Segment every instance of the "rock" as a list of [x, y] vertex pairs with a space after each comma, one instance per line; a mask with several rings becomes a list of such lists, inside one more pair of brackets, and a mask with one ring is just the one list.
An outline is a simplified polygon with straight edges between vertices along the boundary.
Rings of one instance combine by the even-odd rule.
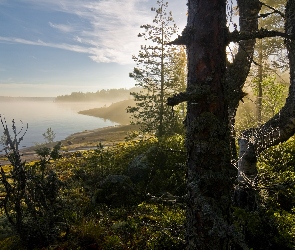
[[129, 176], [133, 183], [145, 182], [148, 181], [149, 173], [151, 169], [148, 161], [146, 153], [139, 155], [133, 159], [133, 160], [128, 167], [127, 174], [127, 176]]
[[132, 181], [136, 184], [142, 182], [146, 182], [150, 181], [154, 174], [156, 168], [163, 167], [165, 163], [166, 158], [162, 151], [156, 146], [152, 146], [144, 153], [134, 158], [134, 160], [129, 164], [128, 169], [126, 175], [130, 177]]
[[94, 192], [94, 194], [92, 198], [92, 202], [95, 204], [100, 203], [104, 203], [108, 205], [115, 206], [130, 205], [134, 203], [136, 199], [136, 193], [134, 189], [134, 186], [131, 180], [128, 176], [122, 175], [109, 175], [106, 179], [99, 183], [98, 189]]

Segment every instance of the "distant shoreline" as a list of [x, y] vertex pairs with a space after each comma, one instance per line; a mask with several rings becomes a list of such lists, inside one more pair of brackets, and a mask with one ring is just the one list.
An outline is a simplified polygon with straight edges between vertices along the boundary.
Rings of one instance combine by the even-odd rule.
[[[113, 122], [119, 123], [121, 125], [109, 126], [103, 127], [95, 129], [85, 130], [81, 132], [74, 133], [61, 140], [63, 147], [63, 151], [70, 152], [80, 150], [85, 150], [89, 149], [94, 148], [100, 143], [108, 146], [116, 144], [125, 140], [128, 135], [128, 132], [135, 131], [139, 131], [139, 126], [135, 125], [130, 125], [130, 115], [126, 111], [127, 106], [134, 106], [135, 102], [131, 99], [123, 101], [114, 103], [107, 107], [96, 108], [78, 112], [80, 114], [96, 117], [109, 120]], [[27, 161], [31, 161], [39, 159], [35, 153], [36, 146], [30, 146], [25, 148], [20, 149], [20, 151], [23, 155], [23, 159]], [[44, 146], [52, 147], [59, 141], [49, 144], [44, 144]], [[0, 161], [0, 165], [5, 163]], [[24, 99], [29, 100], [29, 97]], [[9, 164], [7, 161], [5, 164]], [[12, 99], [16, 100], [15, 98]], [[0, 99], [1, 102], [1, 96]]]
[[[121, 142], [125, 141], [126, 136], [128, 136], [128, 132], [140, 130], [138, 125], [117, 125], [115, 126], [110, 126], [96, 129], [92, 130], [87, 130], [73, 134], [60, 141], [63, 148], [62, 152], [66, 153], [69, 152], [81, 151], [85, 150], [89, 150], [96, 147], [100, 142], [104, 146], [111, 146]], [[36, 155], [35, 150], [38, 146], [31, 146], [33, 147], [24, 148], [20, 150], [22, 155], [22, 159], [28, 162], [38, 160], [38, 156]], [[11, 164], [7, 160], [3, 160], [2, 161], [0, 157], [0, 165], [4, 166]], [[59, 141], [48, 144], [43, 145], [47, 147], [52, 147], [58, 143]]]
[[126, 110], [128, 106], [135, 106], [135, 101], [132, 99], [128, 99], [130, 100], [125, 100], [117, 102], [114, 103], [107, 107], [103, 107], [90, 109], [77, 112], [80, 114], [96, 117], [102, 118], [114, 122], [118, 123], [122, 125], [126, 125], [130, 124], [131, 118], [130, 120], [130, 115]]

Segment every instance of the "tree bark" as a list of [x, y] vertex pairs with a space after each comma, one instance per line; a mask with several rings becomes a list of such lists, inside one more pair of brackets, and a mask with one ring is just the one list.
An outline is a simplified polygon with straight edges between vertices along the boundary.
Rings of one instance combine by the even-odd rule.
[[[253, 39], [245, 40], [239, 42], [238, 53], [236, 54], [232, 63], [228, 63], [227, 68], [226, 75], [226, 79], [229, 103], [229, 114], [230, 124], [232, 135], [231, 140], [232, 158], [236, 160], [237, 156], [235, 142], [235, 129], [234, 131], [236, 111], [238, 107], [240, 101], [244, 96], [243, 87], [250, 70], [251, 65], [253, 57], [255, 42], [255, 38]], [[239, 0], [237, 1], [239, 12], [239, 24], [241, 33], [255, 33], [258, 29], [258, 15], [261, 8], [261, 4], [259, 0]]]
[[262, 104], [263, 92], [262, 88], [263, 74], [263, 50], [262, 39], [259, 39], [259, 44], [258, 51], [259, 55], [258, 60], [258, 78], [257, 87], [258, 91], [257, 98], [257, 105], [256, 103], [257, 111], [257, 120], [259, 125], [261, 125], [262, 121]]
[[[187, 177], [188, 185], [187, 224], [187, 249], [229, 249], [231, 244], [229, 238], [235, 242], [235, 238], [230, 222], [229, 209], [231, 204], [232, 172], [230, 160], [235, 146], [229, 135], [229, 123], [233, 129], [235, 113], [240, 101], [244, 96], [242, 89], [249, 72], [253, 57], [255, 41], [258, 30], [258, 16], [262, 3], [258, 0], [237, 0], [240, 18], [240, 34], [246, 34], [245, 40], [239, 42], [239, 49], [233, 61], [226, 66], [225, 46], [233, 33], [227, 34], [225, 9], [226, 1], [222, 1], [188, 0], [188, 23], [182, 35], [171, 44], [183, 44], [187, 45], [188, 65], [188, 83], [186, 92], [178, 94], [168, 100], [168, 105], [175, 105], [184, 101], [188, 102], [186, 125], [187, 125], [187, 142], [188, 162]], [[240, 183], [241, 191], [245, 190], [243, 184], [251, 188], [257, 174], [256, 163], [256, 157], [262, 150], [287, 139], [295, 132], [295, 44], [288, 39], [288, 44], [291, 73], [291, 81], [290, 94], [282, 111], [267, 123], [258, 128], [245, 131], [239, 141], [240, 148], [238, 166], [238, 179]], [[286, 34], [279, 32], [287, 39], [294, 37], [294, 7], [295, 3], [288, 0], [287, 13]], [[254, 206], [247, 201], [243, 205], [241, 197], [236, 197], [239, 205]], [[237, 240], [236, 243], [243, 248], [247, 249], [243, 242]], [[278, 32], [265, 32], [276, 36]]]
[[[186, 30], [186, 40], [188, 60], [188, 75], [187, 92], [191, 97], [188, 101], [186, 125], [187, 125], [186, 144], [188, 154], [187, 173], [188, 200], [187, 205], [187, 249], [213, 249], [227, 249], [229, 233], [229, 210], [231, 202], [232, 178], [231, 174], [229, 130], [228, 124], [228, 108], [225, 90], [226, 54], [226, 37], [227, 33], [226, 20], [226, 0], [188, 0], [188, 20]], [[200, 93], [200, 90], [210, 88], [210, 94], [205, 90], [203, 95], [198, 94], [194, 99], [194, 93]]]

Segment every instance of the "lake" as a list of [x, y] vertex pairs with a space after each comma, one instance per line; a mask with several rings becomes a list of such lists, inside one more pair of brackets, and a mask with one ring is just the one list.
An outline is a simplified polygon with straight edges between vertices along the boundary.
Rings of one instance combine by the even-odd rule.
[[[5, 118], [8, 127], [12, 135], [12, 119], [15, 120], [17, 131], [20, 131], [23, 125], [24, 129], [28, 123], [28, 129], [23, 141], [22, 141], [19, 148], [33, 146], [37, 143], [43, 143], [44, 141], [42, 134], [46, 132], [47, 128], [51, 128], [56, 134], [55, 141], [61, 140], [74, 133], [110, 126], [118, 125], [116, 123], [96, 117], [88, 116], [76, 113], [79, 111], [104, 106], [106, 103], [70, 103], [54, 102], [54, 98], [34, 98], [36, 99], [28, 98], [11, 98], [7, 100], [4, 98], [0, 98], [0, 115]], [[0, 136], [3, 136], [3, 128], [1, 123], [0, 126]]]

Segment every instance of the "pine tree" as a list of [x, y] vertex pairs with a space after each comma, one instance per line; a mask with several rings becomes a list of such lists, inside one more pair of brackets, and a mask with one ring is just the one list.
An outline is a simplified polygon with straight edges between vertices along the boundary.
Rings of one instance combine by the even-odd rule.
[[[258, 39], [257, 42], [254, 55], [254, 61], [256, 61], [256, 67], [254, 67], [254, 75], [256, 79], [257, 89], [258, 89], [256, 105], [257, 117], [257, 121], [259, 125], [264, 122], [262, 118], [263, 116], [262, 110], [263, 110], [262, 104], [263, 100], [263, 91], [262, 84], [264, 78], [269, 74], [277, 73], [279, 70], [283, 71], [288, 67], [286, 50], [284, 48], [284, 39], [281, 37], [271, 37], [269, 38]], [[284, 11], [286, 0], [266, 0], [262, 6], [260, 15], [259, 16], [259, 28], [263, 27], [262, 28], [270, 30], [277, 30], [283, 32], [284, 28], [284, 19], [282, 18], [282, 14]]]
[[[186, 51], [184, 46], [180, 46], [174, 53], [172, 60], [173, 66], [172, 64], [171, 76], [172, 82], [171, 89], [175, 92], [184, 92], [186, 88], [187, 80], [187, 62]], [[185, 120], [186, 110], [186, 105], [182, 103], [174, 107], [174, 111], [178, 114], [176, 114], [179, 120], [181, 121]]]
[[[140, 26], [145, 31], [138, 35], [146, 40], [147, 44], [141, 46], [138, 56], [133, 56], [133, 60], [136, 62], [136, 66], [130, 76], [136, 80], [136, 86], [143, 89], [139, 92], [130, 92], [136, 102], [136, 107], [127, 107], [127, 112], [131, 113], [132, 123], [140, 124], [142, 132], [155, 132], [158, 137], [171, 133], [179, 132], [180, 124], [180, 120], [178, 116], [181, 112], [174, 112], [171, 107], [166, 105], [166, 101], [168, 97], [178, 92], [181, 84], [175, 80], [178, 78], [182, 80], [183, 76], [179, 76], [179, 74], [186, 74], [186, 63], [182, 63], [178, 53], [180, 52], [183, 56], [184, 49], [182, 52], [175, 47], [166, 44], [172, 40], [172, 36], [177, 32], [177, 27], [173, 19], [171, 11], [167, 14], [168, 2], [164, 3], [163, 0], [157, 0], [158, 8], [152, 8], [151, 10], [156, 12], [152, 25], [148, 24]], [[173, 73], [178, 66], [185, 68], [179, 69], [177, 73]]]

